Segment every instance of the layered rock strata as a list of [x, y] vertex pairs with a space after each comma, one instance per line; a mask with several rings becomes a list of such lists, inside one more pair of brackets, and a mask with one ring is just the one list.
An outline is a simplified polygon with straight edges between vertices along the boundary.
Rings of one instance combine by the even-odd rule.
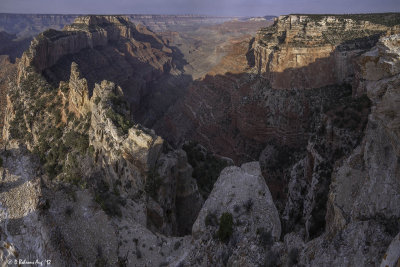
[[261, 29], [256, 36], [253, 47], [255, 60], [254, 64], [258, 72], [268, 77], [272, 87], [278, 89], [301, 88], [307, 89], [321, 87], [334, 84], [348, 83], [354, 75], [354, 58], [374, 46], [381, 34], [387, 31], [390, 27], [368, 21], [368, 18], [355, 19], [350, 16], [333, 16], [289, 15], [287, 16], [280, 16], [272, 27]]

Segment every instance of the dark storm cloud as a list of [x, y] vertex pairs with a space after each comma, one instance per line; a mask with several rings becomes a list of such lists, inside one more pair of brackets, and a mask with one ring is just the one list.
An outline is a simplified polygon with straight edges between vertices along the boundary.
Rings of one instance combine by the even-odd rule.
[[154, 14], [197, 14], [220, 15], [250, 15], [255, 16], [271, 14], [275, 15], [293, 13], [355, 13], [378, 12], [391, 12], [400, 11], [400, 0], [296, 0], [227, 0], [140, 0], [0, 0], [0, 12], [19, 13], [75, 13], [84, 14], [88, 13], [119, 14], [147, 13]]

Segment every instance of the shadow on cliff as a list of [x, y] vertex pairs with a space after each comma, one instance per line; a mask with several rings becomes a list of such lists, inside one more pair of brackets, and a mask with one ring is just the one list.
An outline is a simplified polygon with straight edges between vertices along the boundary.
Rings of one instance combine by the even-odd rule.
[[[293, 164], [302, 159], [309, 159], [303, 167], [305, 184], [310, 184], [314, 172], [313, 159], [307, 152], [308, 143], [311, 137], [319, 134], [331, 138], [321, 126], [323, 113], [330, 118], [335, 127], [351, 132], [359, 141], [350, 145], [341, 139], [328, 147], [321, 146], [319, 153], [326, 158], [325, 165], [317, 166], [324, 174], [319, 183], [317, 207], [312, 211], [313, 221], [309, 229], [310, 238], [315, 238], [324, 232], [325, 224], [326, 204], [332, 170], [330, 166], [342, 158], [346, 157], [361, 140], [368, 115], [368, 101], [360, 100], [352, 101], [352, 87], [349, 83], [353, 77], [357, 55], [373, 47], [379, 39], [379, 34], [367, 37], [350, 40], [342, 43], [326, 57], [320, 58], [303, 67], [286, 69], [282, 72], [260, 73], [256, 76], [250, 73], [227, 73], [213, 76], [208, 75], [203, 79], [194, 81], [184, 97], [171, 107], [155, 126], [156, 132], [178, 147], [188, 140], [197, 141], [214, 153], [231, 158], [238, 164], [250, 161], [257, 161], [268, 144], [276, 149], [276, 155], [266, 162], [267, 166], [262, 169], [278, 209], [282, 215], [288, 195], [288, 186]], [[254, 58], [250, 53], [246, 54], [250, 67], [254, 66]], [[289, 232], [294, 229], [284, 225], [284, 232]], [[346, 69], [342, 69], [342, 65], [337, 60], [343, 60]], [[293, 218], [298, 223], [303, 223], [301, 218]]]
[[[340, 87], [347, 92], [347, 86], [342, 85], [350, 82], [353, 77], [356, 57], [361, 52], [371, 48], [377, 43], [380, 35], [372, 35], [367, 37], [348, 40], [340, 44], [326, 57], [320, 58], [305, 66], [297, 68], [288, 68], [281, 72], [261, 72], [256, 77], [248, 72], [219, 74], [214, 76], [208, 75], [203, 79], [194, 81], [181, 99], [171, 106], [168, 111], [154, 126], [156, 132], [178, 147], [188, 140], [194, 140], [199, 142], [215, 153], [232, 158], [238, 164], [249, 161], [257, 160], [260, 153], [267, 143], [276, 143], [295, 148], [305, 147], [310, 135], [315, 128], [312, 119], [322, 113], [324, 106], [343, 97]], [[254, 67], [255, 62], [249, 45], [249, 51], [246, 55], [249, 67]], [[345, 64], [339, 64], [341, 59]]]
[[[44, 70], [43, 75], [53, 86], [58, 87], [60, 81], [69, 82], [72, 61], [77, 63], [82, 78], [87, 79], [89, 90], [89, 95], [91, 95], [95, 84], [105, 80], [110, 81], [121, 87], [127, 100], [131, 104], [132, 119], [136, 122], [144, 124], [147, 127], [151, 127], [158, 118], [165, 112], [167, 108], [175, 103], [178, 99], [184, 95], [185, 91], [193, 80], [191, 76], [184, 74], [183, 67], [188, 64], [180, 50], [176, 47], [169, 47], [172, 52], [163, 52], [157, 46], [136, 51], [137, 47], [129, 47], [123, 43], [114, 43], [110, 42], [107, 46], [99, 46], [92, 49], [85, 49], [75, 54], [66, 55], [59, 60], [51, 67]], [[153, 42], [154, 37], [141, 34], [133, 37], [146, 42]]]
[[4, 31], [0, 31], [0, 55], [8, 55], [11, 63], [15, 63], [16, 62], [16, 58], [20, 58], [22, 55], [24, 51], [28, 49], [31, 41], [32, 41], [33, 37], [27, 37], [20, 39], [19, 40], [15, 34], [10, 34]]

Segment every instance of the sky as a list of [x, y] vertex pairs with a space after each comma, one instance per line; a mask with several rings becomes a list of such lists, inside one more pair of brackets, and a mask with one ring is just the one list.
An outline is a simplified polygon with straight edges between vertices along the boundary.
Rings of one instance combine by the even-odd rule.
[[23, 13], [62, 14], [193, 14], [227, 16], [253, 16], [280, 15], [294, 13], [360, 13], [383, 12], [400, 12], [400, 0], [273, 0], [168, 0], [0, 0], [0, 13]]

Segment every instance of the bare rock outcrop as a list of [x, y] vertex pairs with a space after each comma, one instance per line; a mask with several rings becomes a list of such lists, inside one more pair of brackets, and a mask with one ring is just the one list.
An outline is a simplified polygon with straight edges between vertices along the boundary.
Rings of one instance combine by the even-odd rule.
[[206, 201], [193, 227], [192, 231], [194, 235], [201, 235], [202, 231], [206, 230], [206, 216], [209, 214], [215, 214], [218, 218], [223, 212], [228, 212], [237, 215], [237, 219], [247, 221], [247, 226], [251, 229], [255, 230], [262, 227], [266, 228], [276, 240], [280, 238], [281, 228], [278, 214], [270, 193], [261, 174], [260, 166], [257, 162], [243, 164], [241, 167], [228, 167], [224, 169], [214, 186], [214, 188], [209, 197]]
[[69, 91], [69, 99], [68, 97], [70, 111], [75, 112], [79, 116], [83, 116], [87, 115], [91, 108], [89, 100], [89, 90], [86, 79], [79, 76], [81, 76], [78, 65], [74, 61], [71, 65], [71, 73], [68, 86], [70, 90]]
[[161, 137], [155, 135], [154, 131], [142, 128], [138, 125], [134, 126], [129, 121], [129, 111], [125, 102], [121, 101], [122, 93], [121, 88], [110, 82], [104, 81], [100, 84], [96, 84], [91, 101], [92, 108], [91, 127], [89, 131], [89, 140], [94, 149], [95, 157], [95, 162], [105, 170], [110, 181], [114, 182], [118, 180], [124, 185], [129, 183], [133, 190], [144, 189], [145, 180], [148, 171], [154, 168], [161, 151], [163, 145], [163, 141]]
[[209, 197], [204, 204], [192, 229], [192, 234], [195, 241], [193, 248], [182, 258], [181, 263], [200, 266], [220, 265], [241, 266], [253, 266], [266, 261], [264, 252], [270, 248], [274, 242], [280, 239], [281, 227], [279, 216], [268, 188], [262, 176], [258, 162], [245, 163], [240, 167], [227, 167], [221, 173]]
[[51, 242], [52, 230], [42, 218], [40, 207], [44, 202], [41, 181], [40, 165], [37, 159], [23, 146], [15, 142], [9, 144], [7, 148], [3, 147], [0, 155], [3, 165], [0, 169], [1, 180], [0, 187], [0, 220], [1, 224], [0, 245], [0, 260], [5, 267], [10, 262], [19, 261], [19, 259], [25, 260], [33, 258], [40, 259], [57, 260], [56, 266], [62, 266], [67, 258], [63, 258], [56, 244]]
[[33, 65], [39, 73], [55, 64], [62, 57], [69, 54], [74, 54], [84, 49], [99, 46], [105, 46], [110, 41], [117, 41], [121, 38], [130, 38], [132, 34], [129, 21], [127, 18], [112, 16], [86, 16], [76, 18], [73, 24], [66, 26], [63, 31], [51, 30], [45, 31], [33, 40], [28, 52], [23, 56], [22, 60], [25, 65]]
[[[178, 59], [171, 48], [157, 35], [142, 25], [136, 25], [129, 21], [129, 18], [121, 16], [83, 16], [76, 19], [73, 24], [65, 26], [62, 31], [48, 30], [38, 35], [32, 42], [30, 47], [22, 56], [18, 72], [19, 81], [26, 78], [30, 68], [43, 75], [52, 85], [57, 86], [62, 82], [68, 83], [71, 77], [71, 66], [74, 61], [79, 67], [80, 77], [85, 77], [90, 97], [96, 83], [106, 80], [113, 82], [122, 88], [132, 111], [135, 115], [135, 121], [153, 120], [163, 112], [166, 107], [175, 101], [180, 91], [175, 88], [188, 82], [188, 78], [182, 77], [182, 73], [177, 66]], [[161, 90], [169, 90], [168, 98], [164, 97], [162, 99], [154, 93]], [[143, 107], [148, 106], [147, 102], [152, 102], [151, 107], [145, 111]]]

